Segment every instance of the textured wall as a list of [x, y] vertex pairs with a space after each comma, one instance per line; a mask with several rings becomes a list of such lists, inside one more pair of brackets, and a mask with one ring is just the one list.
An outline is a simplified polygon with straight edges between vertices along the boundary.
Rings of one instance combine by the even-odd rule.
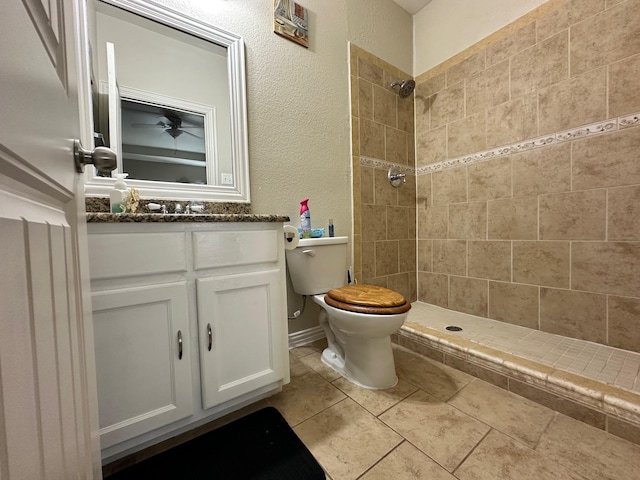
[[550, 2], [492, 39], [463, 53], [463, 61], [449, 61], [421, 75], [416, 91], [416, 131], [418, 230], [418, 299], [451, 309], [640, 352], [640, 162], [640, 23], [640, 0], [573, 0]]
[[[333, 217], [336, 235], [352, 235], [352, 220], [349, 73], [349, 40], [392, 62], [400, 61], [407, 70], [411, 70], [412, 54], [412, 17], [390, 0], [307, 0], [300, 3], [309, 10], [310, 30], [309, 49], [304, 48], [273, 33], [273, 0], [257, 0], [211, 1], [207, 0], [158, 0], [163, 4], [244, 37], [246, 48], [251, 200], [253, 213], [275, 213], [291, 216], [292, 224], [298, 225], [299, 201], [308, 196], [313, 227], [327, 226], [328, 219]], [[290, 333], [316, 324], [317, 308], [312, 304], [304, 317], [290, 323]], [[300, 298], [289, 289], [289, 312], [300, 306]]]
[[[353, 141], [354, 251], [354, 268], [356, 279], [361, 283], [380, 285], [398, 291], [411, 301], [416, 300], [416, 236], [414, 122], [414, 94], [404, 98], [399, 97], [396, 89], [390, 87], [391, 83], [411, 77], [407, 74], [358, 47], [351, 46], [351, 62]], [[406, 183], [394, 188], [388, 181], [388, 170], [391, 166], [397, 168], [406, 175]]]

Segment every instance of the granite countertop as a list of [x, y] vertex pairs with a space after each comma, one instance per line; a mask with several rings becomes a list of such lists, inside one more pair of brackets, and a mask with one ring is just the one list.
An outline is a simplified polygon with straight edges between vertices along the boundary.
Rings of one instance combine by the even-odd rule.
[[88, 223], [160, 223], [183, 222], [197, 222], [201, 223], [212, 222], [287, 222], [291, 220], [288, 216], [263, 214], [249, 214], [245, 213], [239, 214], [226, 213], [222, 214], [172, 214], [138, 213], [133, 214], [125, 213], [88, 212], [86, 218]]

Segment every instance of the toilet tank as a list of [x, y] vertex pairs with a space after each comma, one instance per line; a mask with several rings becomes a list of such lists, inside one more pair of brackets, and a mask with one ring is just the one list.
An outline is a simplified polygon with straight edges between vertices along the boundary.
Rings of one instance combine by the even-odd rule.
[[347, 253], [348, 237], [328, 237], [305, 239], [301, 239], [297, 247], [292, 250], [286, 250], [286, 256], [287, 266], [295, 293], [303, 295], [312, 295], [325, 293], [334, 288], [342, 287], [347, 284]]

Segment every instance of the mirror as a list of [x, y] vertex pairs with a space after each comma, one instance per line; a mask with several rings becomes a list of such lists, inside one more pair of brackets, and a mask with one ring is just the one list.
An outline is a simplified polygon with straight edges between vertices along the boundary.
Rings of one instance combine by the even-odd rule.
[[[92, 96], [94, 105], [94, 120], [97, 143], [102, 140], [118, 155], [118, 168], [114, 173], [128, 173], [127, 185], [136, 188], [145, 198], [245, 202], [250, 202], [247, 142], [244, 43], [242, 38], [170, 9], [140, 0], [94, 0], [89, 9]], [[86, 180], [86, 194], [92, 196], [107, 196], [113, 187], [114, 179], [104, 176], [89, 168]]]

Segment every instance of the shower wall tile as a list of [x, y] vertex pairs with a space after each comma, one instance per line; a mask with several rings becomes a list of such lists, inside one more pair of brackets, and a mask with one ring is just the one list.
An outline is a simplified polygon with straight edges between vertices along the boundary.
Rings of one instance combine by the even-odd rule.
[[360, 192], [360, 199], [363, 204], [374, 204], [374, 169], [369, 167], [364, 166], [360, 166], [359, 170], [360, 172], [359, 182]]
[[462, 119], [448, 125], [448, 155], [454, 157], [481, 151], [486, 149], [486, 115], [484, 111], [482, 113]]
[[414, 219], [409, 219], [409, 209], [397, 206], [387, 206], [387, 239], [392, 240], [409, 239], [409, 228], [408, 230], [409, 221]]
[[430, 120], [430, 107], [431, 97], [418, 94], [418, 87], [416, 87], [415, 100], [415, 105], [414, 109], [416, 114], [414, 127], [415, 127], [416, 136], [420, 133], [427, 133], [431, 127]]
[[418, 239], [446, 239], [448, 235], [448, 207], [446, 206], [441, 206], [427, 207], [418, 209]]
[[572, 242], [571, 254], [572, 270], [571, 289], [625, 296], [637, 296], [640, 289], [640, 275], [636, 272], [640, 271], [640, 243], [636, 242]]
[[359, 81], [356, 75], [350, 74], [350, 89], [351, 111], [357, 113], [356, 116], [359, 116]]
[[[401, 81], [412, 77], [353, 44], [350, 46], [352, 122], [354, 126], [352, 134], [354, 160], [352, 172], [353, 202], [353, 260], [356, 277], [360, 282], [393, 288], [402, 294], [411, 302], [417, 299], [416, 267], [416, 177], [405, 170], [415, 166], [415, 148], [414, 95], [402, 100], [390, 85], [393, 81]], [[404, 167], [407, 182], [400, 188], [393, 188], [387, 180], [388, 164]], [[429, 130], [428, 121], [424, 128]]]
[[640, 51], [640, 24], [637, 20], [640, 16], [640, 3], [636, 0], [629, 0], [613, 7], [576, 25], [571, 28], [571, 40], [570, 59], [572, 76], [579, 75], [585, 72], [617, 61], [629, 56], [636, 54]]
[[417, 146], [416, 158], [418, 166], [422, 166], [440, 162], [447, 158], [447, 126], [442, 127], [427, 131], [418, 131], [416, 140]]
[[536, 22], [532, 22], [519, 29], [515, 32], [497, 41], [493, 44], [488, 46], [486, 54], [486, 63], [487, 67], [506, 60], [523, 50], [536, 44]]
[[465, 84], [466, 102], [466, 115], [470, 115], [476, 113], [483, 113], [488, 108], [504, 103], [510, 99], [509, 84], [510, 75], [509, 68], [509, 61], [506, 60], [496, 64], [489, 68], [468, 79]]
[[608, 189], [608, 202], [607, 206], [608, 216], [608, 240], [615, 241], [640, 241], [640, 186], [635, 186], [614, 188]]
[[609, 345], [619, 348], [633, 351], [640, 352], [640, 298], [608, 296], [608, 335]]
[[535, 329], [538, 329], [538, 313], [539, 309], [538, 294], [538, 287], [513, 283], [496, 282], [492, 281], [489, 284], [489, 318], [495, 319], [508, 323]]
[[409, 164], [408, 148], [409, 140], [409, 134], [405, 131], [389, 127], [385, 127], [385, 159], [390, 162], [403, 165]]
[[398, 259], [399, 249], [398, 241], [385, 241], [383, 242], [375, 242], [375, 273], [377, 277], [395, 274], [399, 273], [399, 263]]
[[512, 191], [511, 183], [512, 181], [512, 167], [510, 157], [506, 156], [505, 157], [478, 163], [468, 166], [469, 201], [480, 201], [511, 197]]
[[488, 201], [488, 238], [493, 239], [516, 240], [536, 240], [538, 228], [538, 212], [537, 197], [525, 197], [521, 198], [516, 198]]
[[433, 244], [434, 240], [418, 240], [418, 250], [417, 254], [418, 262], [418, 271], [429, 272], [433, 271], [432, 264], [433, 266], [432, 258]]
[[467, 202], [467, 188], [466, 169], [461, 168], [459, 169], [452, 169], [433, 173], [432, 178], [432, 184], [434, 201], [434, 205], [442, 205], [454, 203]]
[[635, 55], [619, 62], [609, 65], [608, 71], [609, 105], [609, 115], [615, 117], [640, 111], [640, 55]]
[[[388, 84], [411, 77], [352, 45], [352, 100], [354, 155], [418, 167], [417, 177], [406, 175], [407, 183], [393, 192], [388, 187], [385, 168], [369, 166], [353, 177], [354, 197], [354, 232], [360, 238], [361, 276], [375, 284], [396, 286], [415, 298], [447, 308], [485, 315], [501, 321], [606, 342], [621, 348], [639, 348], [640, 276], [640, 179], [640, 127], [617, 122], [616, 117], [640, 112], [640, 25], [640, 0], [554, 0], [443, 64], [420, 76], [412, 101], [404, 102]], [[391, 117], [376, 116], [374, 88], [395, 101], [396, 126], [390, 128]], [[390, 242], [398, 244], [396, 274], [389, 265], [376, 265]], [[591, 124], [603, 126], [602, 134], [594, 126], [569, 135], [566, 130]], [[481, 154], [486, 160], [477, 163], [462, 157]], [[602, 298], [609, 309], [602, 315]], [[602, 321], [608, 314], [608, 332]]]
[[446, 86], [446, 73], [443, 72], [417, 84], [416, 87], [416, 94], [421, 96], [428, 97], [439, 91], [443, 90]]
[[405, 178], [406, 182], [398, 188], [398, 205], [409, 207], [413, 210], [413, 216], [414, 230], [415, 232], [415, 219], [416, 197], [416, 179], [415, 175], [407, 174]]
[[446, 275], [422, 272], [418, 272], [418, 300], [445, 308], [449, 307], [448, 298], [448, 276]]
[[374, 194], [375, 204], [380, 205], [398, 205], [398, 190], [389, 183], [388, 178], [388, 174], [386, 170], [376, 168], [374, 171]]
[[537, 19], [537, 39], [540, 41], [553, 35], [581, 21], [602, 11], [605, 7], [605, 0], [568, 0], [558, 8]]
[[513, 197], [520, 197], [571, 190], [571, 144], [566, 143], [528, 151], [512, 155], [513, 191]]
[[606, 135], [589, 138], [573, 142], [572, 149], [573, 173], [573, 189], [577, 190], [628, 185], [640, 184], [640, 170], [638, 166], [638, 151], [640, 151], [640, 128], [634, 127]]
[[482, 51], [469, 57], [450, 68], [446, 73], [446, 81], [447, 87], [449, 87], [463, 81], [463, 80], [483, 71], [485, 68], [485, 51]]
[[397, 107], [397, 128], [408, 133], [411, 137], [411, 143], [413, 143], [413, 137], [415, 133], [414, 110], [414, 94], [413, 94], [405, 99], [397, 99], [396, 105]]
[[540, 229], [539, 240], [606, 240], [606, 191], [603, 189], [583, 191], [546, 195], [539, 196], [539, 223]]
[[539, 117], [539, 127], [541, 135], [595, 122], [606, 117], [606, 68], [600, 68], [562, 82], [540, 91], [538, 99]]
[[540, 288], [540, 329], [547, 332], [600, 343], [606, 343], [606, 296], [597, 294], [545, 288]]
[[415, 277], [417, 254], [417, 246], [415, 237], [404, 240], [399, 240], [399, 270], [402, 272], [413, 272]]
[[448, 236], [451, 239], [487, 239], [487, 206], [486, 202], [474, 202], [476, 203], [453, 204], [449, 206], [449, 213]]
[[384, 82], [383, 81], [384, 75], [383, 70], [380, 66], [376, 65], [369, 61], [359, 56], [357, 64], [358, 66], [358, 76], [376, 85], [382, 86]]
[[360, 119], [360, 154], [363, 156], [378, 158], [384, 158], [385, 154], [384, 137], [384, 125], [365, 119]]
[[392, 127], [397, 127], [397, 121], [396, 100], [399, 96], [394, 92], [389, 91], [383, 87], [374, 86], [373, 91], [373, 119], [377, 122]]
[[464, 276], [466, 273], [466, 256], [467, 258], [466, 248], [467, 242], [463, 240], [433, 240], [433, 272], [440, 273]]
[[450, 86], [432, 96], [430, 108], [431, 114], [431, 127], [434, 128], [440, 127], [463, 117], [464, 113], [464, 86], [461, 81], [460, 83]]
[[362, 279], [375, 277], [375, 241], [367, 241], [367, 238], [363, 235], [361, 247], [362, 253]]
[[569, 288], [570, 270], [570, 242], [524, 242], [513, 242], [513, 281], [517, 283], [564, 288]]
[[528, 95], [502, 104], [487, 110], [487, 147], [489, 149], [510, 144], [528, 138], [537, 136], [537, 105], [535, 96]]
[[467, 245], [468, 251], [468, 276], [472, 277], [489, 279], [494, 280], [511, 281], [511, 242], [505, 241], [469, 241]]
[[427, 174], [425, 175], [421, 175], [416, 178], [417, 187], [416, 198], [416, 207], [424, 207], [433, 205], [431, 184], [432, 174]]
[[488, 313], [488, 281], [463, 277], [449, 276], [449, 308], [462, 312], [483, 317], [487, 317]]
[[351, 121], [352, 130], [351, 134], [352, 146], [352, 154], [358, 156], [360, 155], [360, 138], [359, 121], [359, 117], [353, 115]]
[[357, 108], [358, 116], [362, 119], [373, 120], [373, 84], [361, 78], [358, 79], [357, 100]]
[[515, 98], [537, 92], [539, 90], [559, 82], [568, 78], [569, 68], [568, 59], [568, 29], [540, 43], [513, 56], [511, 60], [511, 97]]
[[414, 207], [410, 207], [407, 214], [408, 216], [408, 223], [409, 239], [417, 239], [417, 209]]
[[386, 213], [387, 210], [385, 205], [380, 205], [362, 204], [362, 231], [363, 241], [368, 241], [387, 240], [387, 231], [386, 226], [387, 222]]

